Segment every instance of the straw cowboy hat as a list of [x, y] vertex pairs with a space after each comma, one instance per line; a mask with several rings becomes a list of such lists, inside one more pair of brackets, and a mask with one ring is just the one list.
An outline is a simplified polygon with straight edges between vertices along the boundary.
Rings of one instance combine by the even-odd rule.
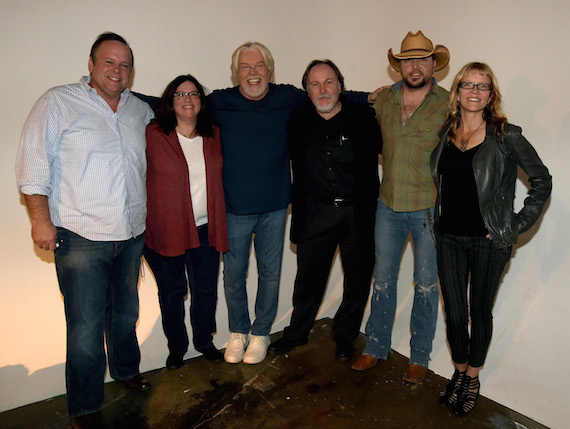
[[388, 58], [391, 65], [395, 71], [400, 72], [400, 67], [399, 62], [404, 59], [425, 58], [433, 55], [436, 61], [436, 72], [442, 69], [449, 63], [449, 51], [444, 45], [436, 45], [434, 49], [432, 41], [425, 37], [420, 30], [416, 33], [409, 32], [401, 45], [401, 53], [394, 55], [391, 48], [388, 52]]

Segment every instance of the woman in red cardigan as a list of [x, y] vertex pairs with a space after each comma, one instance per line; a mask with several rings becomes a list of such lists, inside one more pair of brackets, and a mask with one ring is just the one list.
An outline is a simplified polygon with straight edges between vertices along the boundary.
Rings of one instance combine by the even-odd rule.
[[169, 355], [165, 363], [168, 369], [181, 368], [189, 343], [185, 322], [184, 299], [190, 289], [190, 319], [192, 327], [194, 348], [211, 361], [222, 361], [222, 355], [211, 342], [216, 329], [215, 316], [220, 252], [228, 251], [228, 238], [222, 178], [222, 156], [218, 129], [212, 123], [207, 111], [205, 91], [201, 84], [192, 75], [183, 75], [174, 79], [166, 88], [160, 101], [155, 121], [148, 125], [146, 132], [147, 144], [147, 225], [144, 255], [156, 279], [161, 310], [163, 328], [168, 341]]

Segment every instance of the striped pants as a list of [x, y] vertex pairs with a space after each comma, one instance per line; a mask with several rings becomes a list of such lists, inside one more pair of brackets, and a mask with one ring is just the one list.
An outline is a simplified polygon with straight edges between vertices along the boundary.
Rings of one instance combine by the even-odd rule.
[[[468, 237], [437, 233], [437, 251], [438, 269], [444, 306], [448, 340], [454, 362], [458, 364], [468, 363], [472, 367], [480, 367], [484, 364], [492, 334], [492, 309], [503, 271], [511, 256], [512, 246], [506, 249], [496, 249], [492, 241], [484, 237]], [[469, 317], [471, 321], [471, 330], [469, 333]]]

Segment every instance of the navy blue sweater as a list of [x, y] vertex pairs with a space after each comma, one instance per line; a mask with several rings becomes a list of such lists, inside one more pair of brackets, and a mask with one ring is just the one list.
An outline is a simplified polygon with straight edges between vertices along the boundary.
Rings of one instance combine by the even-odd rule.
[[290, 183], [289, 160], [287, 148], [287, 126], [290, 114], [295, 107], [303, 103], [307, 98], [306, 92], [289, 85], [280, 85], [270, 84], [268, 92], [260, 101], [252, 101], [243, 96], [238, 87], [214, 91], [209, 97], [209, 107], [215, 122], [219, 125], [224, 163], [223, 172], [223, 180], [226, 199], [226, 211], [236, 215], [258, 214], [286, 208], [290, 201]]
[[[207, 97], [210, 112], [220, 131], [223, 159], [223, 181], [227, 212], [237, 215], [261, 214], [287, 207], [291, 200], [291, 186], [289, 156], [287, 146], [287, 129], [289, 118], [293, 109], [301, 105], [309, 99], [306, 92], [291, 85], [279, 84], [269, 84], [268, 93], [259, 101], [249, 100], [242, 95], [238, 86], [215, 91]], [[351, 100], [366, 105], [368, 93], [358, 92], [350, 92], [346, 96]], [[149, 103], [158, 101], [152, 97], [135, 94]]]
[[[258, 101], [249, 100], [242, 95], [238, 87], [215, 91], [209, 96], [210, 108], [215, 121], [220, 128], [223, 157], [224, 161], [223, 178], [226, 200], [226, 208], [228, 212], [237, 215], [257, 214], [285, 208], [290, 202], [290, 169], [287, 145], [287, 129], [289, 118], [293, 109], [301, 105], [309, 99], [306, 92], [291, 85], [269, 84], [269, 90], [265, 97]], [[361, 103], [367, 103], [367, 93], [350, 92], [348, 98]]]

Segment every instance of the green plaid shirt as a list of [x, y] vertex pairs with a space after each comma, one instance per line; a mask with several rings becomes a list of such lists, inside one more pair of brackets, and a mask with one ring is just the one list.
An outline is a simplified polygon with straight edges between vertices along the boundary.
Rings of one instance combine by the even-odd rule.
[[375, 104], [376, 115], [381, 127], [383, 142], [383, 177], [380, 189], [380, 200], [395, 212], [419, 211], [434, 206], [436, 198], [436, 190], [430, 171], [430, 156], [439, 141], [438, 134], [443, 124], [445, 111], [449, 96], [448, 91], [438, 86], [434, 79], [432, 87], [422, 103], [407, 121], [405, 125], [401, 125], [401, 94], [403, 81], [396, 83], [391, 88], [380, 93]]

